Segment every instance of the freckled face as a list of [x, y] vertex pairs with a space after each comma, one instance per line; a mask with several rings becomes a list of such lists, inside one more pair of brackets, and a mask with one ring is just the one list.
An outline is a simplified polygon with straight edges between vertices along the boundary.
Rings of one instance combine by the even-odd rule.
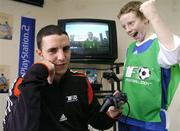
[[70, 44], [68, 36], [67, 36], [64, 34], [60, 35], [51, 35], [43, 37], [42, 42], [42, 50], [40, 54], [43, 59], [49, 61], [55, 65], [55, 75], [61, 76], [67, 71], [69, 64], [71, 55], [70, 48]]
[[125, 30], [128, 35], [134, 39], [139, 42], [141, 42], [145, 39], [146, 35], [146, 30], [147, 26], [146, 28], [147, 24], [145, 23], [147, 23], [147, 19], [144, 20], [136, 16], [136, 14], [134, 12], [131, 12], [121, 15], [120, 20], [120, 22], [122, 26]]

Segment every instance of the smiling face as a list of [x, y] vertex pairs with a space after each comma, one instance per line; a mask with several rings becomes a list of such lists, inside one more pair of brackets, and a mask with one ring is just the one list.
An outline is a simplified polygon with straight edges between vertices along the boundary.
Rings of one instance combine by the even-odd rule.
[[120, 22], [122, 26], [125, 30], [128, 35], [134, 39], [139, 42], [142, 42], [146, 37], [148, 24], [149, 24], [147, 19], [142, 19], [141, 17], [137, 17], [136, 13], [132, 11], [121, 15], [119, 19], [120, 19]]
[[45, 36], [42, 38], [42, 45], [41, 49], [38, 49], [37, 52], [39, 56], [45, 60], [49, 61], [55, 65], [55, 76], [61, 77], [67, 70], [69, 65], [71, 53], [70, 50], [70, 45], [68, 36], [64, 34], [59, 35], [55, 34], [51, 35]]

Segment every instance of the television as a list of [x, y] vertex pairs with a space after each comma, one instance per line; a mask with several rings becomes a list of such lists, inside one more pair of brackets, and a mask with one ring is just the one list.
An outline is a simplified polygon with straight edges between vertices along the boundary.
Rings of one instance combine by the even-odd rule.
[[109, 64], [114, 63], [114, 62], [117, 58], [117, 40], [116, 25], [115, 21], [111, 20], [99, 19], [92, 19], [82, 18], [80, 19], [59, 19], [58, 22], [58, 26], [62, 28], [68, 33], [70, 41], [71, 57], [71, 62], [74, 63], [84, 63]]
[[12, 0], [15, 1], [21, 2], [25, 3], [37, 6], [43, 7], [44, 1], [45, 0]]

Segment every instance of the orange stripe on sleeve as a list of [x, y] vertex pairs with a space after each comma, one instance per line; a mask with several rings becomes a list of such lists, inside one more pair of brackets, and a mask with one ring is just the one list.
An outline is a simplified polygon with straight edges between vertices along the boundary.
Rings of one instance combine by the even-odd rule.
[[89, 81], [87, 79], [88, 89], [88, 104], [90, 105], [93, 99], [93, 92], [92, 87]]
[[18, 97], [20, 94], [19, 86], [22, 82], [22, 77], [19, 77], [16, 82], [14, 86], [14, 88], [13, 92], [16, 97]]
[[87, 76], [84, 74], [75, 74], [72, 76], [76, 76], [85, 77]]

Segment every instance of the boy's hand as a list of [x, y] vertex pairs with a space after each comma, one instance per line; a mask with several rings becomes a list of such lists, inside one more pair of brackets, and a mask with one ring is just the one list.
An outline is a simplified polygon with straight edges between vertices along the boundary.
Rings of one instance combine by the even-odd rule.
[[149, 1], [145, 1], [140, 7], [140, 10], [148, 20], [151, 20], [156, 17], [157, 11], [155, 7], [155, 4], [156, 0], [147, 0]]

